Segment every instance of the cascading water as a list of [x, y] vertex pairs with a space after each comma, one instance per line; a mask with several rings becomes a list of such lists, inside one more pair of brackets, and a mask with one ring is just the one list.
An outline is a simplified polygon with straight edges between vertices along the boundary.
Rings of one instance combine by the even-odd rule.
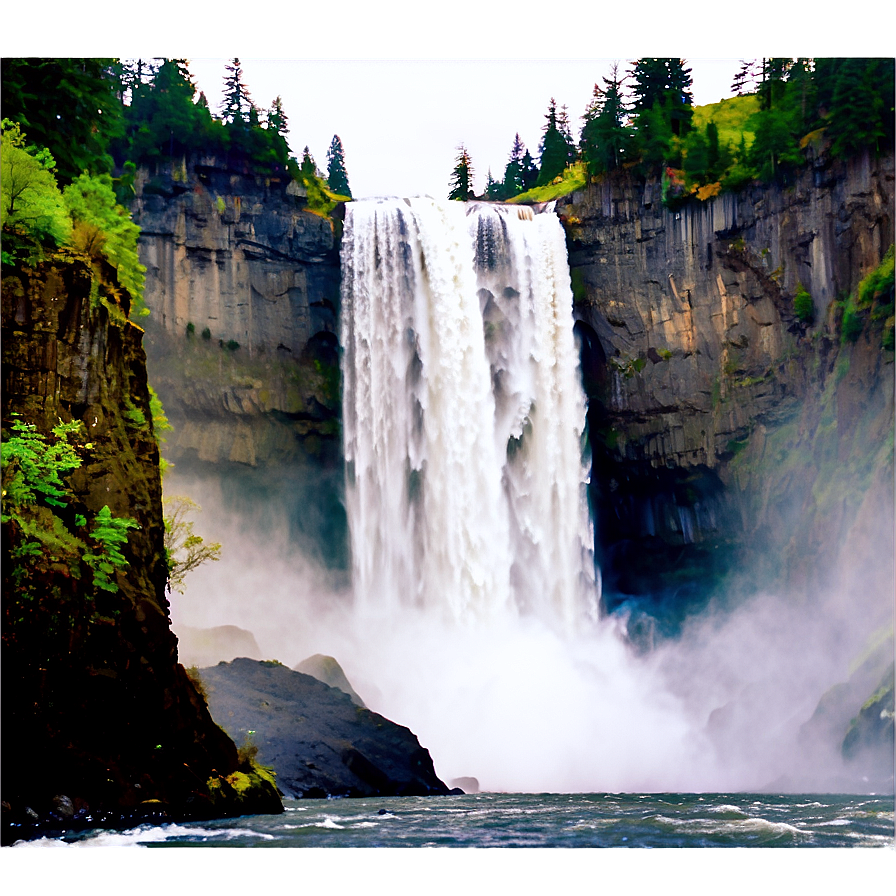
[[573, 334], [572, 303], [563, 229], [553, 214], [533, 215], [530, 209], [416, 199], [367, 200], [348, 205], [343, 245], [343, 293], [342, 322], [345, 453], [348, 473], [347, 498], [356, 601], [365, 612], [394, 614], [404, 607], [438, 609], [455, 621], [470, 624], [509, 610], [530, 613], [572, 631], [584, 618], [596, 619], [597, 596], [586, 494], [588, 467], [582, 448], [585, 407]]

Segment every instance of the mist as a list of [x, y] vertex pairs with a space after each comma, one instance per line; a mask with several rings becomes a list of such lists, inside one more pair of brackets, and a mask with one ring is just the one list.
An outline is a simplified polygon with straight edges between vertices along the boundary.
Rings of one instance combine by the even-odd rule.
[[[605, 619], [574, 636], [542, 620], [510, 610], [474, 624], [457, 623], [440, 611], [408, 608], [398, 615], [375, 611], [375, 599], [356, 604], [343, 578], [289, 538], [287, 521], [275, 505], [267, 510], [263, 530], [247, 523], [255, 513], [235, 510], [220, 481], [173, 471], [165, 476], [166, 494], [188, 494], [203, 507], [195, 517], [197, 534], [223, 544], [220, 561], [204, 565], [188, 576], [185, 594], [170, 595], [173, 630], [235, 625], [255, 635], [263, 659], [276, 659], [291, 667], [317, 652], [335, 657], [369, 708], [412, 730], [430, 752], [442, 780], [474, 775], [483, 790], [516, 792], [833, 791], [864, 786], [845, 766], [839, 752], [842, 730], [828, 742], [800, 735], [824, 692], [846, 678], [875, 631], [892, 645], [892, 605], [878, 585], [888, 577], [884, 561], [876, 583], [867, 567], [843, 570], [840, 587], [806, 602], [790, 595], [758, 594], [733, 610], [713, 609], [690, 619], [679, 636], [642, 655], [626, 641], [624, 614]], [[182, 638], [182, 660], [190, 664], [190, 640]], [[234, 659], [224, 651], [215, 660]]]

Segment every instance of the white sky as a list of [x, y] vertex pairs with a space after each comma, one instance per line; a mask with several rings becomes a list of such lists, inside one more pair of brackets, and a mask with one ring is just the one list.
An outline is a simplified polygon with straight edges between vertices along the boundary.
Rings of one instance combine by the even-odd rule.
[[[240, 57], [245, 82], [256, 105], [266, 110], [279, 94], [289, 121], [289, 143], [298, 158], [307, 144], [321, 171], [326, 171], [326, 154], [334, 134], [339, 134], [345, 151], [346, 166], [354, 198], [375, 195], [447, 195], [458, 144], [464, 142], [472, 158], [477, 192], [484, 188], [488, 169], [500, 181], [517, 130], [535, 159], [550, 98], [567, 107], [575, 139], [595, 84], [609, 74], [613, 59], [554, 60], [354, 61], [317, 61]], [[714, 102], [730, 94], [730, 85], [739, 64], [737, 59], [691, 60], [695, 104]], [[227, 59], [190, 58], [190, 68], [199, 89], [204, 91], [213, 111], [219, 110]], [[629, 68], [626, 60], [620, 59], [620, 73]]]

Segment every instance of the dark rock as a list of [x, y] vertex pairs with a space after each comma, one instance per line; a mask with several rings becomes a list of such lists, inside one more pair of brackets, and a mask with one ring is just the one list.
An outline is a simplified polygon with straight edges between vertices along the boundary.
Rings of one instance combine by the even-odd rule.
[[410, 730], [355, 704], [345, 692], [273, 661], [258, 662], [243, 658], [200, 670], [212, 715], [237, 742], [255, 744], [259, 764], [275, 769], [277, 785], [286, 797], [430, 795], [447, 794], [448, 788], [436, 775], [431, 758]]

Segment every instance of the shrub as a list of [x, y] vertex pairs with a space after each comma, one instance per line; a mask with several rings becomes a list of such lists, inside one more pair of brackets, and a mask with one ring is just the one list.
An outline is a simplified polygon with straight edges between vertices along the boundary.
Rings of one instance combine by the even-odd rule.
[[211, 339], [211, 332], [209, 328], [205, 327], [202, 332], [201, 336], [203, 340], [208, 341]]
[[798, 282], [795, 296], [793, 302], [795, 314], [800, 321], [807, 324], [811, 324], [814, 319], [814, 304], [810, 294], [801, 283]]
[[188, 338], [192, 338], [195, 334], [195, 326], [192, 322], [188, 322], [186, 326], [186, 334]]

